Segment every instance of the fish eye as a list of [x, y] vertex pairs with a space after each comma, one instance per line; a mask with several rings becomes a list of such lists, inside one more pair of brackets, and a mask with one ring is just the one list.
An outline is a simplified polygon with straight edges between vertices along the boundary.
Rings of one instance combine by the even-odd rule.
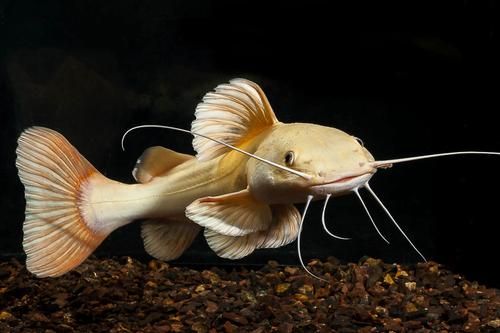
[[291, 166], [294, 162], [295, 158], [295, 155], [293, 151], [287, 151], [284, 158], [285, 163], [287, 166]]
[[364, 143], [363, 142], [360, 138], [356, 137], [353, 136], [354, 139], [363, 147], [364, 147]]

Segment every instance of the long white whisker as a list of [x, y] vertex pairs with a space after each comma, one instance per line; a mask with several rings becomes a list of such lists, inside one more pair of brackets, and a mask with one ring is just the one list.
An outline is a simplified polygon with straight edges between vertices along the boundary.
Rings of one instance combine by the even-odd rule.
[[436, 154], [424, 155], [404, 158], [376, 161], [370, 163], [371, 166], [376, 168], [383, 167], [387, 167], [393, 164], [397, 163], [413, 161], [417, 160], [433, 158], [440, 157], [458, 155], [493, 155], [500, 156], [500, 152], [476, 151], [459, 151], [455, 152], [441, 153]]
[[329, 231], [326, 225], [325, 218], [325, 213], [328, 202], [331, 196], [331, 194], [327, 194], [324, 204], [322, 212], [322, 221], [323, 227], [326, 232], [326, 233], [335, 238], [341, 240], [350, 240], [351, 238], [344, 237], [338, 236], [334, 234]]
[[180, 128], [170, 126], [150, 124], [146, 124], [133, 127], [127, 130], [123, 135], [121, 141], [121, 146], [123, 151], [125, 151], [124, 144], [125, 137], [132, 131], [137, 129], [144, 128], [157, 128], [168, 129], [182, 132], [191, 134], [195, 136], [199, 136], [218, 143], [227, 147], [231, 149], [239, 152], [250, 157], [273, 166], [280, 169], [284, 170], [297, 175], [306, 179], [311, 179], [313, 177], [307, 174], [284, 166], [268, 160], [253, 154], [214, 138], [198, 133], [188, 130]]
[[378, 228], [368, 209], [363, 200], [359, 192], [358, 188], [355, 188], [353, 191], [355, 192], [360, 201], [372, 223], [378, 234], [387, 244], [391, 244], [390, 243], [384, 236]]
[[308, 269], [304, 263], [302, 258], [301, 251], [301, 234], [306, 214], [311, 201], [312, 201], [313, 197], [312, 195], [308, 195], [306, 204], [305, 205], [300, 224], [297, 239], [297, 249], [300, 262], [303, 268], [307, 273], [316, 278], [325, 282], [329, 282], [328, 281], [316, 275], [310, 271]]
[[402, 234], [410, 244], [413, 248], [421, 257], [426, 263], [428, 261], [427, 260], [424, 255], [420, 252], [401, 228], [390, 213], [389, 211], [375, 193], [371, 188], [368, 183], [367, 184], [366, 182], [365, 187], [372, 195], [375, 199], [381, 206], [386, 213], [390, 218], [397, 228]]

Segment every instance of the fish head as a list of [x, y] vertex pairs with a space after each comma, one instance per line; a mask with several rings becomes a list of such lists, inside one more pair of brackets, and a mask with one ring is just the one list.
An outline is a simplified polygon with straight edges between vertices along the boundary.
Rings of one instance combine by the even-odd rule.
[[308, 196], [312, 195], [316, 198], [321, 198], [329, 194], [336, 196], [348, 193], [363, 185], [372, 177], [376, 170], [371, 164], [375, 159], [357, 138], [333, 127], [328, 127], [312, 124], [294, 123], [292, 124], [280, 124], [272, 129], [260, 143], [256, 150], [255, 155], [307, 175], [307, 177], [302, 176], [255, 159], [250, 159], [247, 166], [247, 180], [251, 193], [258, 199], [272, 204], [305, 202]]

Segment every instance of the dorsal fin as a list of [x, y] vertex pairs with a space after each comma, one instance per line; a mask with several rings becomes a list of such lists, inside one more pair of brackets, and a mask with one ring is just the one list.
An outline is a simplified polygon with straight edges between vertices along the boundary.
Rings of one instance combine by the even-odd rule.
[[[195, 114], [196, 118], [192, 123], [191, 131], [217, 139], [234, 146], [238, 146], [254, 137], [267, 128], [277, 123], [278, 121], [263, 91], [256, 83], [243, 79], [232, 79], [229, 84], [222, 84], [216, 87], [214, 92], [210, 92], [205, 95], [202, 102], [197, 106]], [[215, 142], [196, 135], [192, 142], [199, 160], [209, 160], [227, 152], [229, 148]]]
[[193, 158], [193, 156], [176, 152], [160, 146], [154, 146], [146, 149], [137, 161], [132, 173], [135, 180], [141, 183], [146, 183], [152, 180], [153, 178], [162, 174], [174, 167], [188, 160]]

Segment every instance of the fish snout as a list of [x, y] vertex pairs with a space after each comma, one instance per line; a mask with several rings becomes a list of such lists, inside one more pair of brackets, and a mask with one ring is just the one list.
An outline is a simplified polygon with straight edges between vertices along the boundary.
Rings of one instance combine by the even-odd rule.
[[309, 187], [310, 194], [316, 196], [318, 195], [323, 196], [329, 194], [336, 196], [340, 195], [345, 194], [365, 185], [371, 178], [376, 171], [376, 169], [370, 168], [371, 169], [362, 172], [356, 173], [347, 173], [342, 175], [340, 174], [335, 176], [331, 178], [324, 178], [318, 181], [318, 183]]

